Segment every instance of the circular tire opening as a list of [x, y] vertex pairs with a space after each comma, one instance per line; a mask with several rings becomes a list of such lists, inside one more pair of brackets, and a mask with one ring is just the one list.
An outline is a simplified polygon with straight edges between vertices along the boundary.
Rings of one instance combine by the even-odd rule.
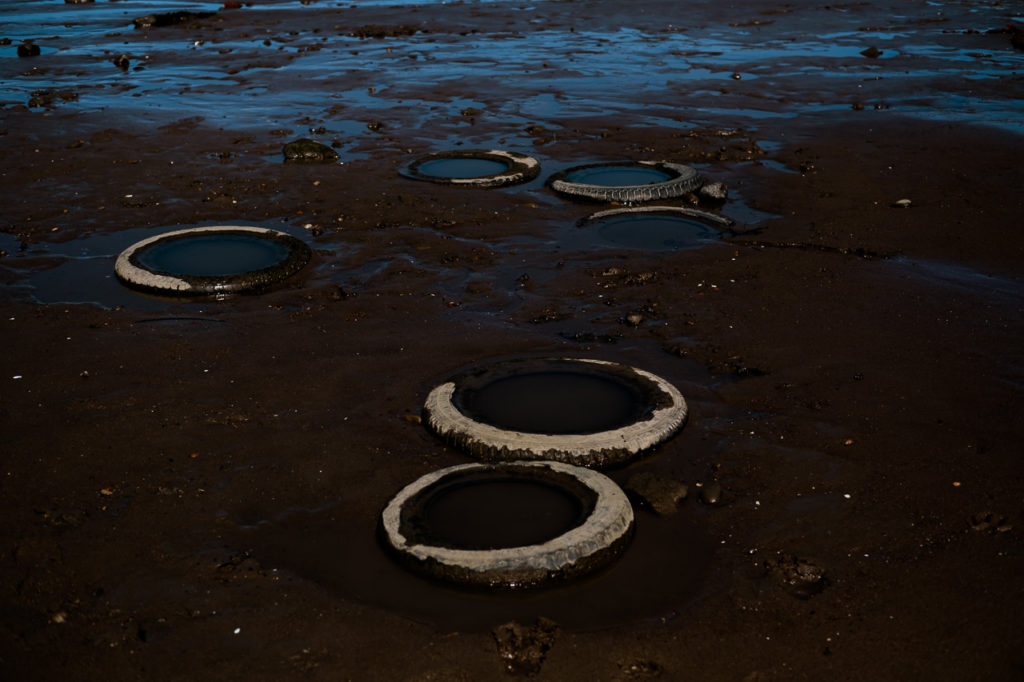
[[400, 173], [404, 176], [412, 179], [444, 184], [490, 188], [523, 183], [535, 178], [539, 172], [539, 164], [535, 159], [518, 153], [499, 150], [459, 150], [431, 154], [416, 160]]
[[639, 202], [682, 196], [698, 189], [703, 183], [703, 179], [695, 169], [685, 165], [666, 162], [639, 161], [608, 164], [595, 164], [579, 166], [552, 175], [547, 182], [554, 191], [567, 195], [602, 201]]
[[131, 287], [155, 293], [191, 296], [245, 292], [260, 289], [295, 274], [310, 261], [311, 251], [304, 242], [283, 232], [263, 228], [240, 226], [213, 226], [172, 231], [137, 242], [119, 255], [115, 267], [118, 278]]
[[470, 370], [431, 390], [424, 407], [426, 425], [444, 440], [482, 460], [554, 460], [582, 466], [601, 468], [623, 463], [669, 438], [684, 425], [687, 412], [686, 402], [676, 388], [657, 376], [629, 366], [593, 359], [548, 358], [505, 361]]
[[624, 492], [612, 480], [595, 471], [558, 462], [509, 462], [497, 464], [466, 464], [443, 469], [422, 477], [399, 492], [381, 513], [381, 528], [386, 544], [410, 569], [449, 582], [485, 588], [526, 588], [577, 577], [608, 564], [622, 553], [633, 534], [633, 510]]
[[614, 209], [595, 213], [579, 222], [578, 227], [592, 233], [596, 241], [603, 244], [631, 249], [664, 252], [695, 249], [718, 240], [722, 228], [728, 228], [734, 224], [732, 220], [709, 212], [683, 207], [658, 206]]

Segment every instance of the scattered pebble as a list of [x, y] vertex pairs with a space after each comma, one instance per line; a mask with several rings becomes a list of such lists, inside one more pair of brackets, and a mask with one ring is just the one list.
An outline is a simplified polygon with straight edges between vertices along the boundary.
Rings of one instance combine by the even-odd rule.
[[984, 511], [972, 515], [969, 519], [969, 524], [972, 529], [976, 531], [983, 531], [1006, 532], [1010, 531], [1013, 527], [1006, 516], [988, 511]]
[[719, 202], [725, 201], [728, 197], [728, 187], [723, 183], [717, 182], [703, 184], [698, 191], [699, 196], [703, 199]]
[[829, 583], [824, 569], [811, 561], [791, 555], [782, 555], [762, 562], [762, 567], [766, 575], [778, 581], [787, 592], [800, 599], [806, 599], [821, 592]]
[[492, 632], [500, 656], [504, 662], [507, 672], [515, 674], [536, 675], [539, 671], [547, 653], [554, 644], [558, 634], [558, 626], [554, 621], [541, 617], [531, 626], [526, 626], [513, 621], [496, 627]]

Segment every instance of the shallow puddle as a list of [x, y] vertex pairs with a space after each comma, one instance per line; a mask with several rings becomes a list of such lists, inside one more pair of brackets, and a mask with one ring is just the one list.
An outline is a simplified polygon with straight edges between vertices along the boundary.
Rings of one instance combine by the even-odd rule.
[[566, 172], [564, 179], [569, 182], [607, 187], [642, 185], [653, 184], [670, 180], [675, 176], [657, 168], [631, 165], [608, 165], [583, 168]]
[[226, 276], [243, 274], [275, 266], [289, 257], [290, 251], [285, 244], [258, 236], [237, 234], [196, 234], [157, 242], [138, 251], [136, 255], [139, 264], [147, 270], [175, 275], [202, 277]]
[[[1019, 73], [1019, 57], [1005, 38], [986, 35], [986, 30], [1005, 26], [1012, 13], [994, 6], [943, 5], [935, 22], [908, 21], [895, 15], [876, 27], [860, 7], [800, 7], [764, 18], [728, 16], [698, 24], [644, 15], [622, 16], [623, 7], [607, 6], [608, 18], [577, 30], [571, 8], [553, 1], [522, 7], [503, 2], [472, 4], [480, 18], [497, 11], [510, 16], [502, 30], [469, 31], [465, 21], [453, 21], [450, 4], [442, 1], [345, 3], [315, 8], [327, 21], [312, 27], [300, 22], [308, 3], [289, 0], [231, 9], [210, 2], [6, 3], [0, 10], [1, 35], [13, 41], [0, 52], [1, 104], [97, 112], [117, 111], [143, 122], [164, 123], [201, 113], [212, 123], [238, 128], [283, 128], [302, 133], [313, 123], [345, 133], [341, 151], [350, 158], [370, 153], [361, 146], [380, 139], [365, 123], [374, 118], [412, 132], [429, 124], [456, 139], [495, 142], [493, 130], [478, 134], [463, 114], [468, 101], [492, 122], [503, 122], [509, 143], [533, 143], [523, 129], [533, 122], [622, 115], [663, 127], [712, 124], [753, 126], [766, 118], [785, 118], [862, 106], [867, 110], [877, 106], [927, 118], [981, 122], [1021, 132], [1020, 104], [1006, 97], [1004, 83]], [[188, 27], [134, 29], [132, 19], [148, 14], [183, 10], [217, 14]], [[417, 30], [373, 37], [354, 32], [361, 24], [380, 23], [382, 8], [396, 3], [409, 8], [402, 18]], [[976, 88], [951, 98], [944, 94], [943, 79], [963, 79], [966, 69]], [[39, 57], [17, 58], [16, 44], [31, 38], [42, 49]], [[130, 59], [125, 69], [111, 63], [122, 53]]]
[[572, 630], [595, 630], [638, 622], [675, 618], [698, 596], [713, 557], [714, 545], [694, 515], [683, 512], [665, 519], [644, 513], [638, 516], [634, 537], [622, 556], [599, 573], [552, 587], [523, 592], [491, 593], [451, 586], [411, 573], [394, 560], [378, 541], [373, 524], [363, 513], [353, 516], [340, 506], [316, 511], [293, 510], [280, 517], [239, 531], [236, 540], [241, 546], [250, 547], [264, 568], [289, 571], [319, 584], [341, 597], [385, 609], [449, 631], [468, 630], [487, 631], [499, 624], [515, 619], [531, 623], [539, 613]]
[[476, 388], [457, 391], [453, 399], [459, 408], [475, 420], [509, 430], [547, 434], [582, 434], [613, 430], [634, 422], [650, 409], [642, 391], [615, 377], [580, 372], [552, 371], [525, 373], [499, 379]]
[[421, 518], [415, 524], [423, 526], [421, 541], [431, 545], [474, 550], [516, 547], [541, 544], [560, 535], [577, 526], [584, 520], [584, 506], [578, 498], [565, 489], [541, 481], [509, 477], [494, 477], [445, 487], [424, 493], [428, 498], [423, 505]]
[[585, 233], [591, 233], [600, 240], [610, 245], [649, 251], [675, 251], [699, 248], [716, 241], [720, 235], [716, 229], [696, 219], [677, 215], [653, 213], [634, 213], [606, 217], [585, 225], [579, 229]]
[[[181, 299], [172, 300], [136, 291], [122, 284], [114, 273], [117, 256], [134, 243], [176, 229], [196, 227], [196, 225], [132, 228], [118, 232], [97, 232], [60, 242], [39, 242], [21, 245], [13, 235], [0, 234], [0, 250], [7, 254], [0, 259], [0, 268], [9, 271], [19, 280], [17, 285], [5, 288], [13, 296], [26, 296], [42, 304], [94, 304], [105, 308], [165, 309], [169, 304], [202, 305], [210, 301]], [[247, 240], [240, 251], [235, 241], [215, 242], [216, 255], [196, 260], [194, 251], [201, 244], [181, 240], [164, 244], [169, 249], [143, 254], [151, 259], [145, 267], [195, 270], [202, 276], [208, 272], [225, 269], [246, 273], [267, 260], [279, 259], [278, 249], [287, 257], [288, 249], [267, 240], [255, 240], [262, 243], [249, 244]], [[303, 238], [302, 230], [286, 227], [277, 222], [256, 225], [287, 232]], [[209, 275], [234, 274], [209, 272]]]
[[473, 158], [447, 158], [427, 161], [416, 166], [418, 173], [425, 176], [439, 178], [459, 179], [480, 178], [505, 172], [508, 168], [507, 164], [489, 159]]

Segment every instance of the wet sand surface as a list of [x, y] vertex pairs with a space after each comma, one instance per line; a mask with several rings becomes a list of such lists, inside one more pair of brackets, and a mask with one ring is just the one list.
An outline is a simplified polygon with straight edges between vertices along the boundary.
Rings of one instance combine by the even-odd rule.
[[[552, 680], [706, 679], [711, 680], [1013, 680], [1024, 674], [1021, 441], [1024, 104], [1020, 5], [955, 2], [760, 3], [576, 2], [419, 4], [383, 2], [142, 3], [127, 0], [76, 5], [43, 1], [0, 11], [1, 140], [0, 335], [0, 512], [0, 680], [486, 680], [517, 674]], [[643, 471], [686, 482], [691, 492], [674, 513], [660, 515], [637, 501], [636, 538], [614, 566], [576, 583], [524, 594], [487, 595], [428, 582], [394, 564], [376, 540], [378, 514], [393, 494], [428, 471], [469, 461], [418, 423], [430, 388], [475, 362], [552, 354], [613, 360], [654, 372], [679, 387], [691, 408], [686, 428], [647, 457], [607, 473], [621, 485]], [[577, 164], [662, 159], [691, 165], [729, 188], [729, 200], [713, 209], [737, 224], [699, 249], [645, 252], [591, 239], [577, 222], [608, 204], [571, 201], [548, 190], [544, 178]], [[262, 294], [203, 301], [165, 300], [128, 291], [113, 276], [116, 254], [139, 239], [181, 227], [220, 224], [269, 226], [303, 238], [315, 252], [307, 269]], [[530, 154], [542, 164], [537, 180], [500, 190], [469, 189], [409, 180], [398, 172], [423, 155], [455, 148], [496, 148]], [[326, 164], [283, 163], [282, 146], [303, 136], [333, 146], [341, 158]], [[180, 10], [213, 14], [172, 26], [134, 28], [136, 17]], [[536, 637], [509, 651], [499, 626], [511, 620]], [[701, 489], [721, 486], [718, 503], [701, 502]], [[17, 56], [26, 39], [40, 47], [39, 56]]]

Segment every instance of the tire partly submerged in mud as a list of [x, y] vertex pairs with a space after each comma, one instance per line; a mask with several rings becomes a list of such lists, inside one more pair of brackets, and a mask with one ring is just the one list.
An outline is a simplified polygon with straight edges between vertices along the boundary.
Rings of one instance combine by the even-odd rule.
[[432, 154], [419, 158], [400, 172], [403, 176], [411, 179], [451, 185], [485, 188], [499, 187], [525, 183], [538, 176], [540, 168], [539, 162], [531, 157], [514, 152], [499, 150], [457, 150]]
[[700, 188], [704, 181], [701, 175], [693, 168], [685, 165], [663, 161], [641, 161], [604, 164], [594, 164], [579, 166], [554, 174], [548, 180], [549, 187], [556, 192], [566, 195], [599, 201], [632, 203], [679, 197], [695, 191]]
[[674, 435], [686, 423], [687, 405], [679, 391], [664, 379], [640, 369], [604, 360], [573, 358], [529, 358], [502, 361], [473, 368], [432, 389], [423, 407], [427, 427], [448, 443], [483, 461], [528, 460], [554, 460], [587, 467], [603, 468], [628, 462]]
[[595, 471], [558, 462], [511, 462], [495, 464], [465, 464], [442, 469], [424, 476], [402, 489], [382, 511], [380, 528], [385, 545], [411, 570], [451, 583], [480, 588], [503, 589], [533, 588], [591, 573], [615, 560], [624, 550], [632, 536], [635, 515], [624, 491], [610, 479]]
[[311, 259], [311, 250], [302, 240], [279, 231], [251, 226], [211, 226], [178, 230], [157, 235], [135, 243], [120, 254], [115, 265], [116, 274], [126, 285], [149, 293], [178, 296], [204, 296], [255, 291], [291, 276], [303, 268]]

